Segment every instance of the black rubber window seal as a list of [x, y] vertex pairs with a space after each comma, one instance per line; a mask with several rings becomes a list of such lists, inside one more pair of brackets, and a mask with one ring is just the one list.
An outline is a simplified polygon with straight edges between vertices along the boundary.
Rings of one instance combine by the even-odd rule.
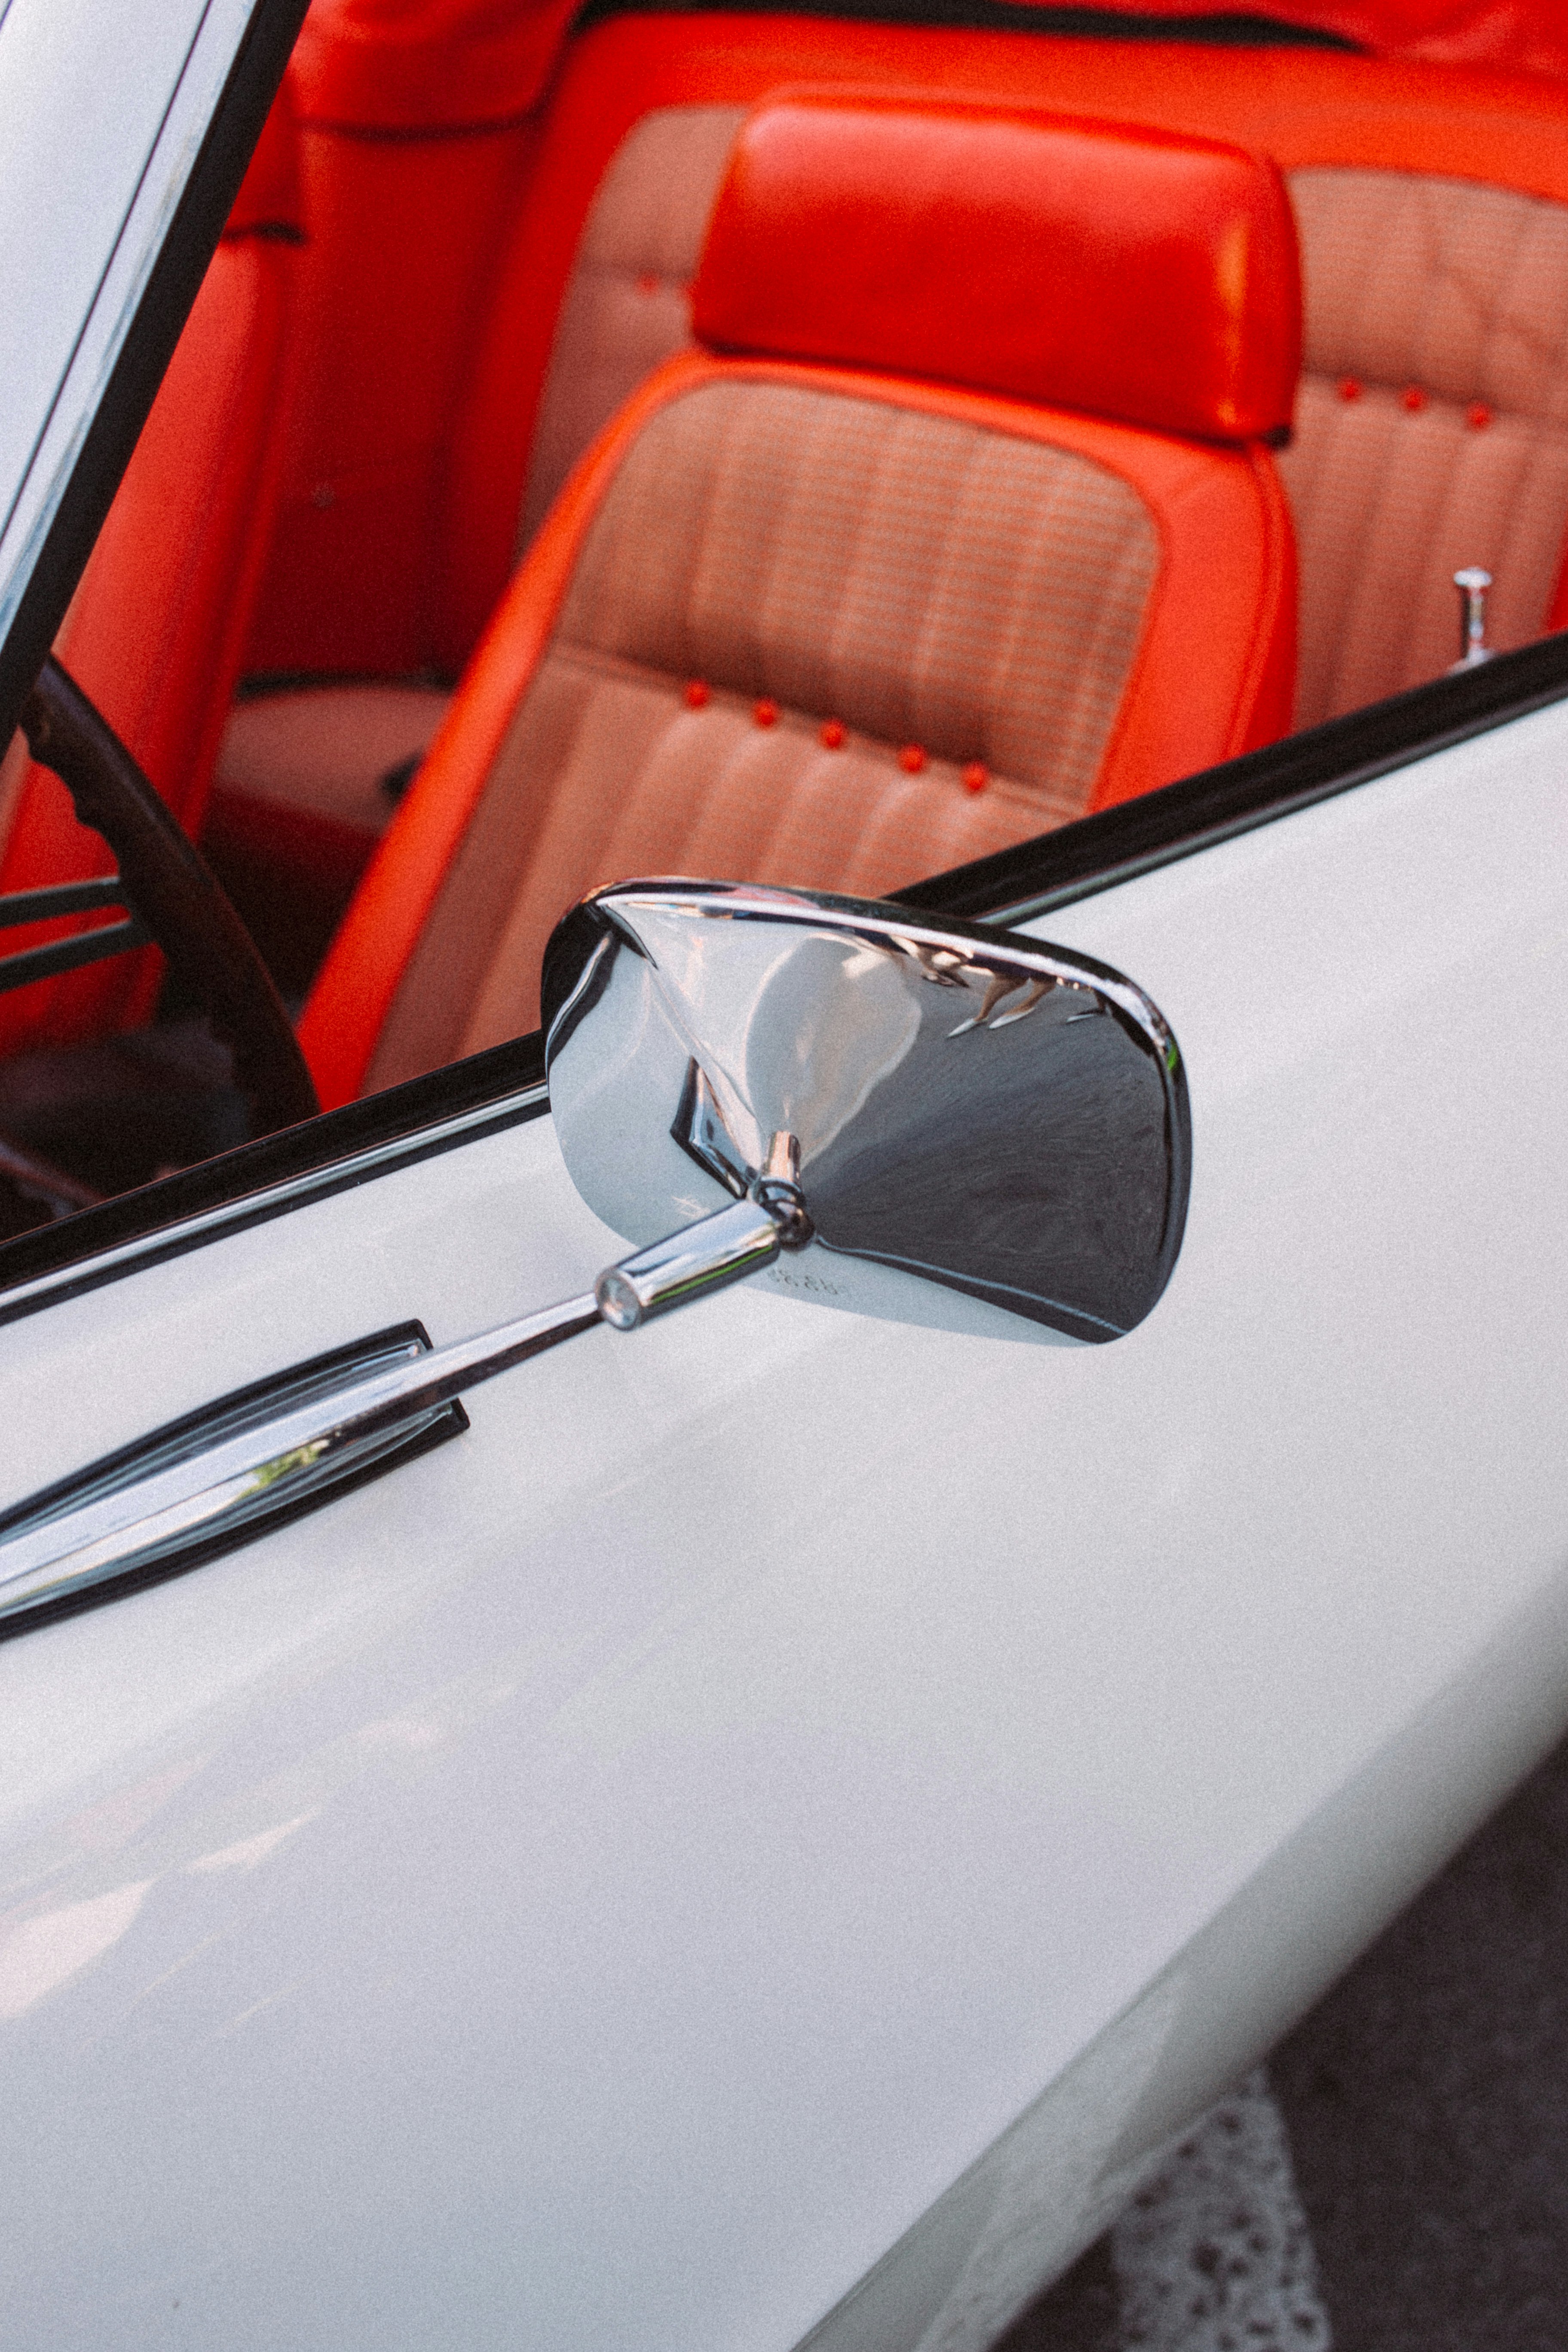
[[574, 19], [573, 32], [582, 32], [616, 17], [630, 15], [803, 17], [968, 31], [989, 31], [1106, 41], [1179, 44], [1233, 48], [1310, 48], [1357, 55], [1365, 53], [1356, 41], [1318, 26], [1289, 23], [1245, 11], [1198, 11], [1170, 16], [1127, 9], [1030, 5], [1030, 0], [589, 0]]

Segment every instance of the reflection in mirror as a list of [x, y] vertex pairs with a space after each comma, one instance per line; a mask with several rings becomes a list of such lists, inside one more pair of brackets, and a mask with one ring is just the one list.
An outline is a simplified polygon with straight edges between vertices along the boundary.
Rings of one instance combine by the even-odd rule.
[[928, 922], [895, 907], [804, 892], [657, 880], [600, 892], [558, 928], [545, 960], [546, 1049], [552, 1111], [566, 1164], [591, 1207], [628, 1240], [646, 1244], [743, 1196], [764, 1197], [779, 1139], [790, 1139], [810, 1238], [758, 1277], [786, 1292], [862, 1312], [961, 1328], [1106, 1341], [1134, 1328], [1161, 1297], [1180, 1246], [1187, 1194], [1191, 1129], [1180, 1057], [1167, 1024], [1142, 991], [1100, 963], [1018, 936]]

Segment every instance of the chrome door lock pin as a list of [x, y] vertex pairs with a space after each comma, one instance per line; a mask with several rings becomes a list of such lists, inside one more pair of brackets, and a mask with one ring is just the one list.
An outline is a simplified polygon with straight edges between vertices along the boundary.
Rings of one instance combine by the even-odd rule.
[[1471, 566], [1458, 570], [1452, 577], [1460, 598], [1460, 655], [1449, 674], [1476, 667], [1491, 658], [1491, 650], [1486, 644], [1486, 600], [1493, 577], [1485, 568]]

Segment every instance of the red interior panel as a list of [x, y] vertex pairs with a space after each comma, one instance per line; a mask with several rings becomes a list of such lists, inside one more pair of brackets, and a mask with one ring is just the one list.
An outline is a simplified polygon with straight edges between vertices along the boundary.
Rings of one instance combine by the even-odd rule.
[[572, 13], [571, 0], [518, 6], [513, 0], [314, 0], [293, 57], [309, 244], [299, 292], [302, 363], [290, 398], [281, 507], [245, 667], [254, 673], [413, 675], [438, 660], [448, 633], [432, 626], [426, 608], [435, 552], [431, 536], [452, 424], [499, 245], [537, 140], [536, 108]]
[[574, 0], [314, 0], [297, 41], [293, 62], [302, 120], [353, 131], [419, 133], [490, 127], [518, 120], [537, 103], [574, 9]]
[[[247, 177], [56, 644], [59, 656], [127, 744], [189, 832], [198, 829], [236, 678], [266, 540], [276, 474], [278, 396], [298, 214], [285, 100]], [[0, 1054], [29, 1045], [61, 1045], [146, 1019], [157, 992], [161, 960], [150, 950], [0, 995]], [[22, 890], [112, 871], [112, 858], [100, 835], [76, 824], [64, 786], [45, 770], [29, 769], [0, 858], [0, 891]], [[74, 921], [7, 933], [8, 952], [81, 927]]]
[[307, 124], [300, 134], [301, 173], [310, 244], [301, 255], [298, 299], [300, 362], [289, 410], [282, 488], [276, 530], [244, 667], [249, 673], [416, 673], [433, 659], [434, 646], [424, 619], [436, 484], [492, 256], [532, 133], [525, 130], [401, 138], [367, 136]]

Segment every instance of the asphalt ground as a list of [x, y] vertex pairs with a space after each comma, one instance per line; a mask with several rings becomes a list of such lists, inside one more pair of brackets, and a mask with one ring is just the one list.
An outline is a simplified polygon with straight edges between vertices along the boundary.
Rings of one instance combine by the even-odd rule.
[[1151, 2192], [1008, 2332], [1004, 2352], [1568, 2352], [1568, 1743], [1532, 1777], [1243, 2086], [1198, 2126]]

